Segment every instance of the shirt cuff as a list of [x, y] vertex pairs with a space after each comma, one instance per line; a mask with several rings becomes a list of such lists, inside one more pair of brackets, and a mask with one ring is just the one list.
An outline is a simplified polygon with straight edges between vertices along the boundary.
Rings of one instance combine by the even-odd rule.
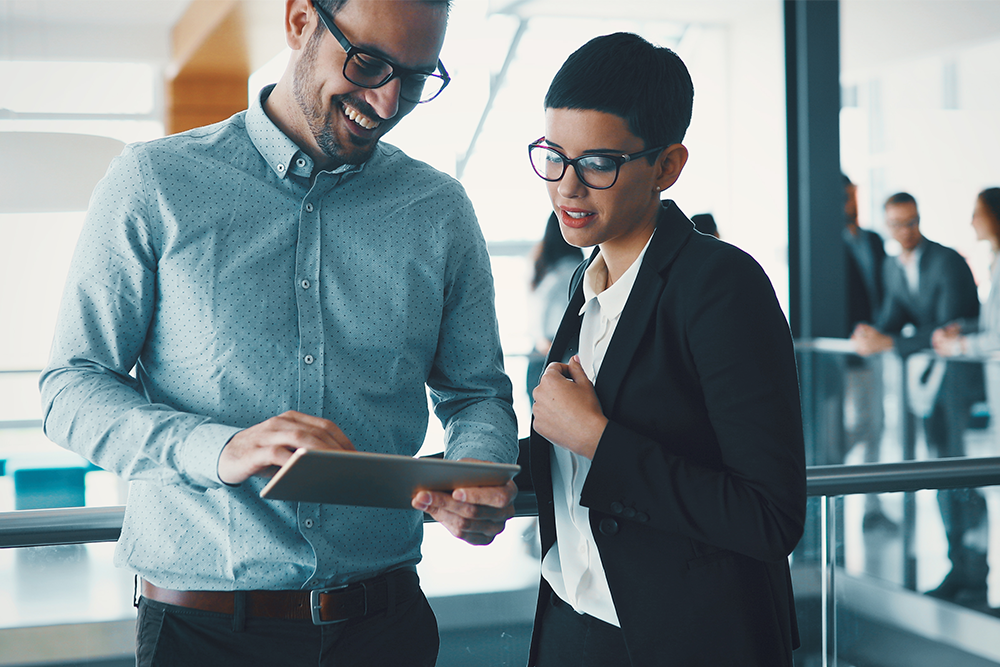
[[185, 441], [181, 453], [180, 468], [190, 484], [202, 490], [214, 487], [226, 486], [218, 476], [218, 461], [223, 449], [229, 441], [241, 428], [206, 422], [195, 428]]

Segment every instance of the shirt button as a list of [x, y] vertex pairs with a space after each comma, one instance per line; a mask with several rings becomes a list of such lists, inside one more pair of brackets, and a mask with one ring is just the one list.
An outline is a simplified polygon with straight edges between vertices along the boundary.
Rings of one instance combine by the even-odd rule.
[[306, 528], [312, 528], [314, 524], [314, 523], [313, 519], [309, 518], [310, 519], [305, 519], [303, 523]]
[[312, 212], [313, 210], [313, 206], [311, 203], [307, 203], [305, 206], [306, 211], [308, 212]]
[[310, 281], [304, 278], [301, 282], [301, 287], [304, 289], [308, 289], [311, 285]]
[[313, 355], [306, 354], [303, 360], [307, 365], [314, 363], [314, 359]]
[[285, 165], [284, 164], [280, 164], [276, 165], [277, 172], [283, 172], [285, 169]]
[[297, 166], [302, 167], [306, 166], [306, 162], [304, 159], [300, 158], [296, 160], [296, 162]]

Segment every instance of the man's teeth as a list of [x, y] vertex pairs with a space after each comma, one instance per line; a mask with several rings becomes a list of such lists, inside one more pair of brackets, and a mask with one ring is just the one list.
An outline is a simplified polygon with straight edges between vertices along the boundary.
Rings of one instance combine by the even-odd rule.
[[590, 214], [586, 212], [578, 212], [564, 211], [569, 217], [578, 219], [585, 217]]
[[351, 120], [368, 130], [372, 130], [378, 127], [380, 123], [372, 120], [355, 109], [345, 104], [344, 108], [347, 115]]

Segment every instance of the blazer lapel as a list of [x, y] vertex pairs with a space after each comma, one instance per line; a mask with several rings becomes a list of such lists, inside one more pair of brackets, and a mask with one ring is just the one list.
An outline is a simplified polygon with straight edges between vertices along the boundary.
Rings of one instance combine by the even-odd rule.
[[[606, 415], [615, 412], [615, 401], [622, 383], [659, 300], [667, 269], [694, 231], [693, 225], [672, 201], [666, 201], [660, 212], [656, 229], [605, 355], [594, 387]], [[582, 292], [578, 304], [574, 312], [578, 312], [582, 304]]]

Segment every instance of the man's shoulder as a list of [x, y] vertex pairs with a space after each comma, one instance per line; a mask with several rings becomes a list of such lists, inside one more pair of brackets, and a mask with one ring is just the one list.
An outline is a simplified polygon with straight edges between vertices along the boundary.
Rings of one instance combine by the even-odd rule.
[[929, 261], [950, 265], [967, 265], [965, 258], [955, 249], [925, 238], [925, 246], [923, 250], [923, 256]]
[[874, 248], [883, 249], [884, 247], [884, 241], [881, 235], [871, 229], [859, 228], [859, 232], [862, 238]]
[[400, 148], [383, 141], [379, 143], [375, 155], [369, 165], [372, 171], [385, 172], [394, 177], [405, 177], [408, 183], [416, 183], [425, 187], [444, 188], [455, 188], [464, 191], [459, 181], [452, 176], [436, 168], [425, 162], [412, 157]]
[[146, 141], [130, 144], [127, 149], [137, 154], [152, 156], [162, 154], [172, 154], [211, 149], [221, 144], [231, 144], [236, 140], [247, 139], [244, 119], [245, 111], [236, 114], [225, 120], [162, 137]]

